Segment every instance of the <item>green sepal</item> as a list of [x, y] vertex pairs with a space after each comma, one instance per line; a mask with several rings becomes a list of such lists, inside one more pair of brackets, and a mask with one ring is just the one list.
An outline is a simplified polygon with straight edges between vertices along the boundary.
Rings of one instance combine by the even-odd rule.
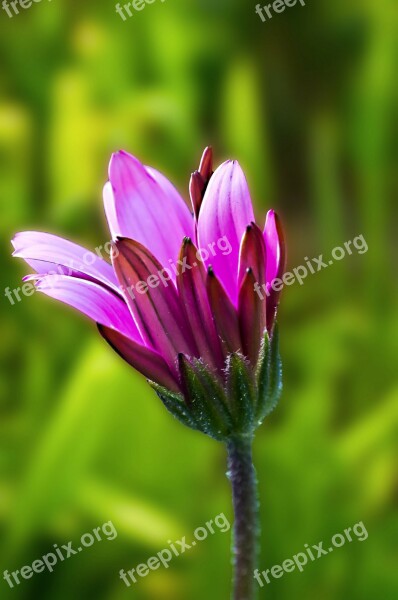
[[204, 364], [201, 360], [195, 359], [188, 359], [185, 355], [179, 354], [179, 368], [186, 402], [189, 410], [200, 429], [213, 438], [219, 440], [225, 440], [231, 430], [232, 422], [231, 416], [228, 409], [224, 390], [220, 382]]
[[248, 360], [240, 353], [233, 353], [228, 356], [226, 369], [227, 381], [226, 385], [227, 391], [227, 396], [234, 424], [234, 432], [241, 433], [248, 433], [253, 430], [254, 420], [254, 414], [256, 402], [256, 387], [251, 366]]
[[168, 389], [152, 381], [148, 380], [149, 384], [154, 390], [163, 403], [167, 410], [178, 420], [183, 424], [195, 430], [202, 430], [195, 420], [192, 414], [186, 405], [182, 394], [168, 390]]
[[257, 424], [261, 424], [265, 417], [270, 414], [277, 404], [282, 390], [282, 365], [279, 353], [279, 335], [277, 322], [273, 328], [271, 338], [265, 330], [259, 355], [259, 359], [257, 365], [256, 376], [258, 392], [258, 399], [256, 413]]

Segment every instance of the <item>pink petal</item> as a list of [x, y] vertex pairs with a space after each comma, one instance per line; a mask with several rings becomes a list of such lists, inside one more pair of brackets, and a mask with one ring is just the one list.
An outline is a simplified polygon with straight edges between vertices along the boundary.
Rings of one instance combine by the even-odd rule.
[[46, 275], [37, 277], [36, 286], [37, 290], [78, 310], [96, 322], [113, 329], [133, 339], [138, 343], [143, 344], [142, 339], [126, 305], [124, 301], [107, 289], [93, 282], [63, 275]]
[[192, 237], [194, 232], [194, 225], [192, 216], [187, 206], [177, 191], [163, 175], [153, 169], [145, 167], [134, 156], [122, 151], [113, 155], [109, 167], [109, 175], [110, 185], [105, 186], [104, 193], [104, 205], [108, 221], [113, 237], [127, 237], [138, 241], [151, 251], [161, 264], [168, 266], [170, 261], [175, 261], [184, 236]]
[[177, 280], [177, 285], [181, 302], [184, 308], [187, 321], [190, 325], [198, 350], [198, 357], [202, 357], [207, 364], [220, 369], [224, 367], [224, 359], [221, 346], [208, 300], [206, 288], [206, 272], [203, 265], [197, 257], [197, 249], [188, 237], [182, 245], [179, 261], [180, 271]]
[[208, 268], [206, 285], [209, 301], [217, 331], [222, 344], [225, 357], [230, 353], [241, 350], [242, 345], [239, 328], [239, 324], [237, 312], [219, 280], [211, 268]]
[[150, 251], [136, 241], [121, 238], [116, 241], [117, 252], [113, 258], [114, 268], [123, 290], [126, 301], [141, 333], [146, 345], [156, 350], [161, 354], [172, 369], [176, 367], [176, 357], [180, 351], [197, 357], [197, 349], [190, 330], [184, 319], [184, 313], [174, 285], [169, 279], [168, 275]]
[[282, 277], [285, 268], [286, 258], [286, 251], [283, 232], [280, 221], [276, 213], [271, 209], [267, 214], [264, 231], [264, 236], [266, 247], [267, 262], [266, 275], [267, 289], [271, 291], [267, 302], [267, 327], [270, 332], [275, 316], [276, 310], [279, 300], [280, 292], [276, 292], [270, 287], [274, 279]]
[[199, 170], [195, 171], [191, 176], [189, 187], [191, 202], [196, 221], [197, 221], [204, 195], [205, 190], [213, 173], [213, 153], [211, 147], [206, 147], [203, 153], [200, 161]]
[[[117, 280], [112, 267], [100, 256], [72, 242], [48, 233], [28, 231], [17, 233], [12, 241], [14, 248], [13, 256], [23, 258], [38, 274], [45, 274], [51, 271], [82, 278], [90, 278], [111, 288], [119, 293]], [[106, 256], [106, 251], [100, 247], [100, 253]]]
[[178, 383], [175, 377], [162, 357], [156, 352], [142, 345], [112, 329], [98, 324], [98, 329], [103, 337], [120, 356], [129, 364], [149, 379], [170, 390], [175, 391], [181, 391]]
[[200, 210], [203, 199], [206, 184], [198, 170], [191, 174], [189, 186], [189, 191], [194, 215], [197, 220], [198, 218]]
[[252, 269], [248, 268], [242, 282], [239, 293], [238, 309], [239, 323], [242, 342], [242, 350], [244, 355], [250, 360], [253, 365], [257, 363], [261, 342], [266, 326], [266, 304], [265, 299], [261, 299], [255, 290], [256, 278]]
[[203, 152], [200, 162], [199, 168], [199, 172], [203, 178], [206, 183], [207, 184], [211, 177], [213, 173], [213, 151], [211, 146], [207, 146]]
[[276, 215], [274, 210], [269, 210], [267, 214], [264, 230], [264, 239], [266, 244], [267, 258], [266, 279], [267, 283], [271, 283], [277, 277], [280, 261], [280, 246], [276, 220]]
[[210, 179], [199, 214], [198, 231], [199, 245], [201, 249], [208, 249], [225, 235], [232, 247], [231, 253], [224, 255], [219, 251], [207, 261], [213, 266], [215, 273], [222, 283], [233, 303], [236, 304], [238, 287], [237, 283], [238, 273], [239, 249], [242, 236], [248, 224], [255, 220], [248, 186], [242, 170], [237, 161], [227, 161], [216, 170]]
[[255, 280], [261, 287], [265, 283], [266, 275], [266, 248], [263, 234], [259, 227], [254, 223], [251, 223], [246, 229], [241, 241], [239, 256], [239, 272], [238, 281], [239, 289], [246, 274], [248, 268], [252, 269]]

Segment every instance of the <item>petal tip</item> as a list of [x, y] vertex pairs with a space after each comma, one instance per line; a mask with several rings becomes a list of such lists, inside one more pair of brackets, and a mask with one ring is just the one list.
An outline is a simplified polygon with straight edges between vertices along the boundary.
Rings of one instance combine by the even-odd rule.
[[12, 256], [17, 256], [19, 243], [18, 244], [19, 237], [20, 239], [24, 232], [16, 232], [11, 240], [11, 243], [14, 249], [13, 253], [12, 251]]
[[204, 180], [207, 182], [210, 178], [213, 172], [213, 150], [211, 146], [207, 146], [203, 152], [202, 157], [200, 162], [199, 171]]
[[135, 157], [130, 154], [124, 150], [119, 150], [111, 154], [111, 158], [109, 164], [108, 173], [110, 182], [112, 183], [112, 179], [120, 172], [120, 170], [127, 167], [126, 161], [129, 161], [129, 167], [132, 161], [136, 161]]

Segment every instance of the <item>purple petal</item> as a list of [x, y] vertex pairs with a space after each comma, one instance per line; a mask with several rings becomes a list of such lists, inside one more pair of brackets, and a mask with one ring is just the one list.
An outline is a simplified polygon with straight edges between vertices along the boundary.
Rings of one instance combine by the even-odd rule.
[[211, 147], [206, 147], [203, 153], [200, 161], [199, 170], [195, 171], [191, 176], [189, 187], [191, 202], [196, 221], [197, 222], [206, 187], [213, 173], [213, 153]]
[[121, 238], [116, 241], [116, 247], [117, 251], [113, 259], [114, 268], [123, 290], [128, 305], [146, 344], [156, 350], [161, 354], [172, 369], [176, 367], [175, 363], [177, 354], [181, 352], [196, 356], [197, 352], [196, 346], [189, 328], [184, 320], [184, 313], [174, 285], [169, 276], [156, 259], [146, 248], [136, 241]]
[[103, 200], [105, 213], [107, 220], [112, 239], [115, 240], [117, 236], [121, 235], [116, 212], [116, 208], [114, 195], [111, 182], [107, 181], [103, 189]]
[[101, 325], [114, 329], [142, 344], [142, 339], [125, 302], [111, 291], [93, 282], [63, 275], [46, 275], [37, 277], [36, 289], [53, 298], [70, 305]]
[[262, 300], [255, 290], [256, 279], [252, 269], [248, 268], [242, 282], [239, 293], [238, 309], [239, 323], [242, 342], [242, 350], [244, 355], [250, 360], [254, 366], [257, 362], [262, 338], [266, 325], [266, 305], [265, 296]]
[[239, 267], [238, 286], [240, 287], [245, 276], [248, 268], [252, 269], [253, 275], [257, 283], [261, 286], [265, 283], [266, 277], [266, 248], [263, 234], [259, 227], [254, 223], [253, 223], [247, 227], [241, 242], [239, 257]]
[[267, 255], [267, 264], [266, 275], [267, 283], [271, 283], [280, 273], [281, 267], [283, 272], [284, 264], [283, 265], [284, 256], [283, 250], [284, 250], [283, 244], [281, 244], [281, 232], [278, 218], [274, 210], [269, 210], [267, 214], [264, 230], [264, 237], [266, 245]]
[[[119, 293], [117, 280], [111, 265], [98, 255], [72, 242], [48, 233], [27, 231], [25, 232], [17, 233], [12, 241], [14, 248], [13, 256], [23, 258], [37, 273], [42, 274], [56, 271], [61, 274], [84, 278], [86, 276], [111, 288]], [[101, 247], [101, 253], [105, 252]]]
[[109, 175], [110, 185], [104, 187], [104, 205], [109, 224], [113, 237], [126, 237], [136, 240], [149, 249], [159, 262], [168, 266], [170, 261], [176, 259], [184, 236], [192, 237], [194, 232], [194, 225], [192, 216], [187, 206], [177, 191], [163, 175], [151, 168], [147, 168], [131, 155], [122, 151], [113, 155], [109, 167]]
[[196, 255], [197, 249], [187, 237], [182, 246], [180, 254], [180, 272], [177, 278], [177, 285], [181, 301], [185, 311], [187, 321], [190, 325], [200, 355], [208, 365], [221, 369], [224, 365], [224, 359], [220, 342], [215, 326], [206, 291], [206, 272], [203, 265]]
[[231, 352], [235, 352], [240, 350], [242, 346], [239, 330], [239, 325], [237, 312], [226, 292], [211, 268], [209, 268], [207, 275], [207, 291], [210, 305], [218, 334], [222, 342], [225, 357]]
[[189, 186], [189, 191], [193, 210], [196, 220], [198, 217], [203, 199], [206, 184], [198, 170], [191, 174]]
[[217, 169], [210, 179], [199, 214], [198, 231], [199, 246], [203, 249], [208, 249], [220, 239], [226, 236], [232, 248], [231, 253], [223, 255], [219, 250], [211, 258], [211, 263], [217, 276], [223, 284], [233, 303], [236, 304], [237, 298], [237, 287], [239, 252], [240, 242], [247, 225], [255, 220], [249, 191], [245, 177], [237, 161], [227, 161]]
[[267, 214], [264, 231], [264, 236], [266, 247], [267, 262], [266, 273], [266, 277], [267, 287], [270, 293], [267, 303], [267, 327], [270, 332], [279, 301], [280, 292], [276, 292], [270, 287], [274, 279], [282, 277], [285, 268], [286, 258], [286, 251], [282, 227], [279, 219], [276, 213], [271, 209]]
[[206, 184], [207, 184], [211, 177], [213, 173], [213, 151], [211, 146], [207, 146], [203, 152], [200, 162], [199, 168], [199, 172], [203, 178]]
[[98, 324], [98, 329], [103, 337], [120, 356], [129, 364], [141, 373], [147, 378], [172, 391], [181, 391], [178, 383], [164, 359], [156, 352], [142, 345], [112, 329]]

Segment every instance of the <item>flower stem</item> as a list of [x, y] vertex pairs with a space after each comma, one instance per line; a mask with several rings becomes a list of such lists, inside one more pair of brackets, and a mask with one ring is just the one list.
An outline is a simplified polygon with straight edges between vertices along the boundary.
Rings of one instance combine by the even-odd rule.
[[253, 600], [256, 596], [256, 587], [254, 577], [254, 571], [256, 567], [259, 531], [258, 514], [257, 480], [252, 460], [252, 436], [238, 436], [230, 439], [227, 444], [228, 456], [228, 476], [231, 481], [235, 519], [233, 537], [234, 577], [232, 600]]

